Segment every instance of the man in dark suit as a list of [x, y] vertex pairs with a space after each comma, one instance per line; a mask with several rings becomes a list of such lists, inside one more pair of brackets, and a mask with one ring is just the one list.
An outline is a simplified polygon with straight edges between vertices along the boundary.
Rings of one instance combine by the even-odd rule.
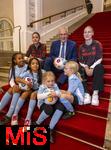
[[67, 77], [64, 74], [63, 70], [64, 69], [60, 70], [56, 67], [55, 59], [58, 57], [63, 58], [67, 61], [71, 60], [76, 61], [77, 59], [77, 52], [76, 43], [74, 41], [68, 40], [68, 29], [65, 27], [63, 27], [59, 29], [59, 37], [60, 39], [56, 41], [53, 41], [51, 46], [50, 53], [49, 57], [47, 58], [46, 59], [44, 65], [44, 70], [49, 71], [49, 70], [55, 72], [53, 73], [57, 74], [59, 73], [60, 75], [57, 81], [57, 82], [59, 86], [66, 82], [67, 81]]

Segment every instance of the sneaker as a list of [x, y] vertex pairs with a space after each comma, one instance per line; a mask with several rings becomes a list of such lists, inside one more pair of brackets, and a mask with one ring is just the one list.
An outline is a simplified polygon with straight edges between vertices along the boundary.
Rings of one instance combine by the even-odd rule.
[[63, 117], [61, 118], [66, 119], [70, 118], [75, 115], [75, 112], [73, 112], [67, 111], [63, 116]]
[[9, 121], [10, 123], [11, 117], [5, 116], [1, 119], [3, 120], [0, 120], [0, 125], [4, 125], [8, 123]]
[[27, 120], [29, 119], [25, 120], [24, 125], [25, 126], [30, 126], [31, 124], [31, 120]]
[[26, 132], [30, 130], [31, 120], [27, 120], [29, 119], [25, 120], [24, 124], [24, 128], [23, 131]]
[[12, 118], [11, 123], [12, 127], [14, 125], [18, 125], [18, 116], [17, 115], [13, 115]]
[[92, 96], [92, 100], [91, 104], [95, 106], [99, 106], [99, 98], [98, 94], [93, 94]]
[[85, 93], [84, 100], [84, 105], [92, 103], [91, 102], [91, 97], [89, 93]]

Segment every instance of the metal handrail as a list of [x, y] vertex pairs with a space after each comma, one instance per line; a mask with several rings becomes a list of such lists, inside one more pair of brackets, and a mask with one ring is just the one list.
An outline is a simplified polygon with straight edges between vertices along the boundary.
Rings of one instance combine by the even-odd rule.
[[19, 28], [19, 50], [21, 53], [21, 35], [20, 34], [21, 30], [21, 26], [19, 25], [14, 27], [13, 26], [13, 31], [15, 28]]
[[33, 27], [33, 24], [40, 22], [44, 20], [49, 19], [49, 22], [47, 23], [51, 23], [51, 18], [59, 15], [64, 13], [64, 17], [66, 17], [67, 12], [71, 11], [76, 12], [76, 9], [81, 8], [83, 8], [87, 6], [85, 5], [81, 5], [70, 9], [68, 9], [64, 11], [62, 11], [58, 13], [45, 17], [41, 19], [39, 19], [30, 23], [30, 24], [26, 26], [28, 27]]
[[19, 28], [19, 50], [21, 53], [21, 35], [20, 34], [21, 30], [21, 26], [19, 25], [17, 26], [12, 27], [14, 28], [9, 28], [2, 30], [0, 30], [0, 32], [2, 32], [10, 30], [14, 30], [15, 28]]

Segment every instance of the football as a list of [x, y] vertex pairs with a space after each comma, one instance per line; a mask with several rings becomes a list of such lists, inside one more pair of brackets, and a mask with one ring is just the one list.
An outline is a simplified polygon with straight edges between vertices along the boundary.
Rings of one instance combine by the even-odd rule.
[[63, 58], [59, 57], [55, 59], [54, 63], [56, 68], [60, 70], [64, 69], [64, 67], [67, 61]]
[[[24, 91], [29, 90], [30, 90], [30, 87], [28, 85], [21, 83], [19, 83], [19, 88], [22, 90], [26, 90]], [[31, 78], [27, 77], [23, 78], [26, 80], [24, 81], [27, 81], [31, 83], [32, 85], [33, 83], [33, 82]]]

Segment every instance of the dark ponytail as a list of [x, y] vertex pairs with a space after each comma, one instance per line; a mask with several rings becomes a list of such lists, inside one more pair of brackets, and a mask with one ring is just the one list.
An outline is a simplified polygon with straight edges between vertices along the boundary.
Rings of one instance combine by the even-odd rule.
[[15, 64], [16, 56], [20, 54], [23, 55], [19, 52], [16, 53], [14, 53], [12, 57], [11, 66], [10, 68], [11, 72], [9, 79], [9, 81], [12, 77], [13, 75], [15, 81], [15, 68], [16, 62]]

